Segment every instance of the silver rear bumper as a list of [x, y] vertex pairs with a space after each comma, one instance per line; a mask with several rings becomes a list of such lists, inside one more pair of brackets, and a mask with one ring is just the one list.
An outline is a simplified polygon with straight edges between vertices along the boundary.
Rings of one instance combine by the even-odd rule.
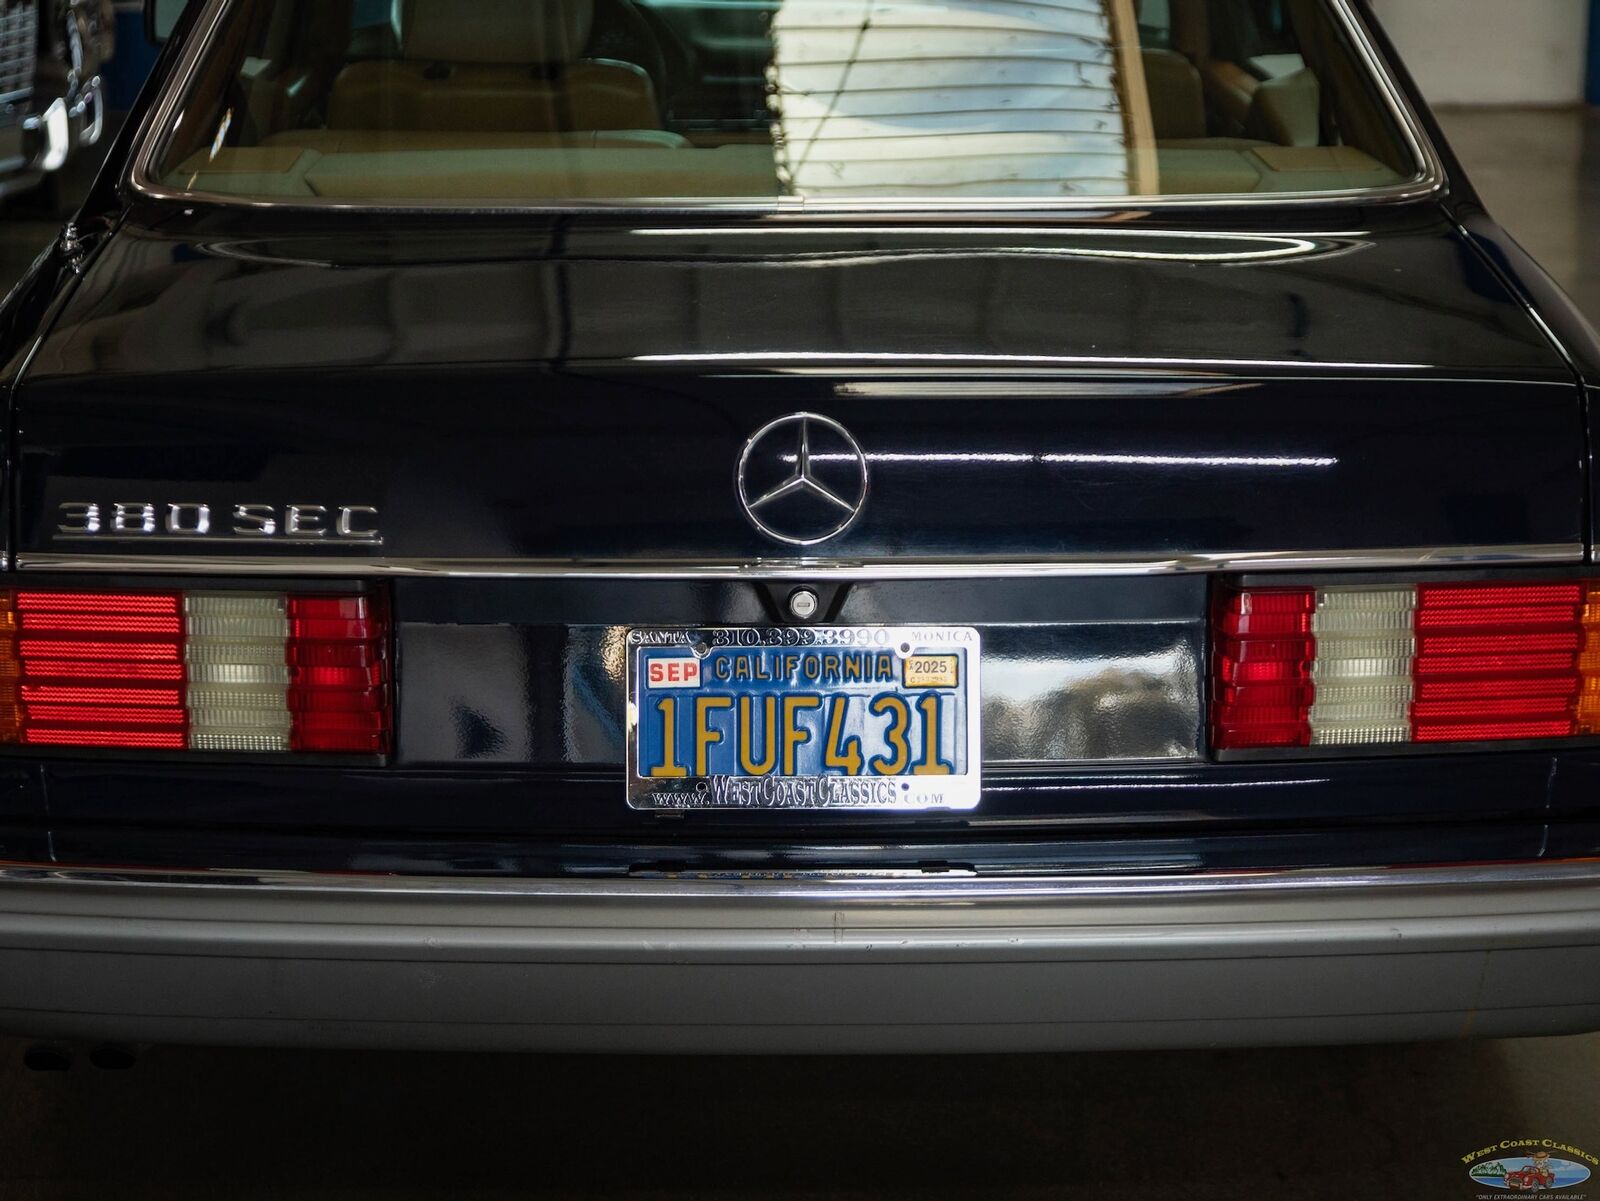
[[1397, 1040], [1574, 1032], [1600, 1028], [1600, 860], [1470, 867], [1144, 878], [566, 881], [96, 871], [19, 866], [0, 868], [0, 1029], [40, 1037], [294, 1045], [657, 1051], [981, 1051]]

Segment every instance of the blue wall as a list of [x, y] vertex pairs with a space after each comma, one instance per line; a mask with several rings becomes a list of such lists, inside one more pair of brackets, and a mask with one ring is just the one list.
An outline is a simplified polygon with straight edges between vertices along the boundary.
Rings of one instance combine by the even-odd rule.
[[157, 57], [157, 49], [145, 39], [143, 21], [143, 5], [141, 0], [118, 0], [115, 6], [117, 45], [114, 59], [103, 72], [107, 87], [108, 106], [114, 111], [125, 111], [130, 108]]

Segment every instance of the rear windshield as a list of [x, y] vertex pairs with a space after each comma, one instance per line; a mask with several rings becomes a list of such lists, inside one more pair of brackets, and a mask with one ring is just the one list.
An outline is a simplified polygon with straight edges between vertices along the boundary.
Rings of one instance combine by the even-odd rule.
[[651, 201], [1050, 201], [1086, 197], [1327, 193], [1390, 188], [1418, 177], [1415, 158], [1331, 0], [231, 0], [203, 52], [151, 173], [167, 189], [261, 199], [362, 205]]

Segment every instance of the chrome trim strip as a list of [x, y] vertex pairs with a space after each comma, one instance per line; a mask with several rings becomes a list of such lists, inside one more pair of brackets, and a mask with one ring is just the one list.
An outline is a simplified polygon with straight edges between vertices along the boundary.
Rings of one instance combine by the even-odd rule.
[[1306, 372], [1309, 367], [1319, 374], [1343, 371], [1374, 373], [1409, 373], [1437, 371], [1435, 364], [1419, 363], [1320, 359], [1312, 363], [1303, 360], [1141, 356], [1127, 355], [1064, 355], [985, 353], [804, 351], [761, 350], [755, 351], [658, 353], [631, 355], [627, 361], [638, 363], [705, 364], [729, 366], [751, 364], [766, 366], [823, 364], [822, 371], [840, 364], [864, 364], [889, 370], [948, 365], [1002, 369], [1110, 367], [1132, 372], [1164, 373], [1173, 371], [1196, 370], [1213, 373], [1260, 369]]
[[638, 198], [521, 205], [442, 200], [419, 205], [383, 205], [324, 201], [316, 198], [260, 200], [219, 193], [171, 189], [156, 181], [155, 164], [170, 132], [181, 118], [180, 106], [233, 0], [210, 0], [176, 68], [137, 138], [125, 184], [135, 192], [164, 202], [213, 204], [256, 210], [303, 209], [359, 212], [450, 211], [570, 214], [575, 211], [697, 214], [712, 211], [772, 219], [831, 218], [869, 213], [913, 218], [959, 214], [967, 220], [1046, 218], [1155, 209], [1231, 209], [1255, 206], [1291, 207], [1399, 203], [1429, 199], [1443, 191], [1447, 183], [1442, 160], [1406, 96], [1377, 51], [1350, 0], [1327, 0], [1361, 62], [1376, 83], [1420, 173], [1411, 180], [1385, 188], [1311, 192], [1066, 198], [1045, 202], [1035, 198], [990, 198], [977, 201], [955, 199], [881, 198], [828, 202], [786, 197], [764, 202], [745, 199]]
[[1582, 542], [1517, 546], [1479, 546], [1311, 551], [1191, 553], [1166, 556], [1069, 556], [1014, 560], [939, 560], [808, 558], [737, 561], [601, 561], [494, 558], [479, 559], [245, 555], [241, 554], [137, 555], [22, 551], [16, 557], [17, 570], [68, 573], [395, 576], [471, 578], [845, 580], [1116, 576], [1253, 571], [1306, 571], [1508, 565], [1581, 565], [1586, 561]]
[[678, 879], [571, 879], [354, 875], [214, 869], [178, 870], [75, 867], [20, 863], [0, 864], [0, 887], [37, 885], [105, 889], [191, 889], [327, 896], [501, 897], [631, 901], [656, 898], [721, 900], [899, 903], [1105, 900], [1131, 898], [1174, 899], [1290, 893], [1590, 885], [1600, 887], [1600, 858], [1391, 868], [1309, 869], [1179, 875], [978, 877], [929, 873], [917, 879], [850, 875], [763, 880], [722, 880], [686, 873]]

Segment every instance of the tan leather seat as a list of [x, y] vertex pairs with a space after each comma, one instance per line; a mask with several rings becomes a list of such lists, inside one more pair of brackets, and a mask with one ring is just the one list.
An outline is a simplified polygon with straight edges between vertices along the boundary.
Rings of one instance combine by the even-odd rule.
[[583, 57], [593, 26], [593, 0], [404, 0], [400, 23], [401, 56], [398, 60], [357, 62], [344, 69], [332, 88], [328, 124], [333, 129], [384, 129], [418, 131], [534, 132], [660, 129], [662, 117], [652, 81], [642, 66]]
[[1316, 147], [1321, 139], [1321, 97], [1319, 81], [1309, 69], [1302, 70], [1262, 82], [1253, 96], [1245, 127], [1246, 135], [1288, 147]]
[[1141, 55], [1149, 96], [1155, 134], [1158, 141], [1204, 138], [1207, 132], [1202, 85], [1199, 72], [1189, 60], [1175, 51], [1156, 48], [1145, 48]]
[[1173, 46], [1195, 66], [1200, 75], [1207, 103], [1238, 127], [1244, 127], [1259, 82], [1239, 64], [1214, 57], [1207, 0], [1170, 0]]

